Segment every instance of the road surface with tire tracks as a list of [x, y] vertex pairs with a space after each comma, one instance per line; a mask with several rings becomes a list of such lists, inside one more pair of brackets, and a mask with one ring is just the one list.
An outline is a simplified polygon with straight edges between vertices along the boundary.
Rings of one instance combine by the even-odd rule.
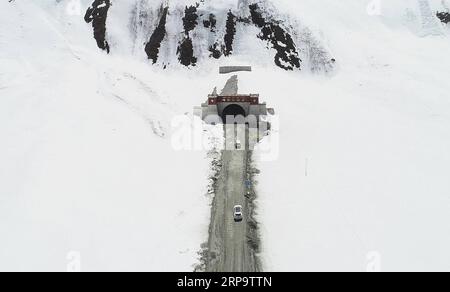
[[[252, 151], [249, 149], [248, 136], [249, 132], [245, 125], [224, 125], [224, 131], [226, 139], [226, 148], [222, 151], [221, 170], [216, 183], [214, 200], [212, 206], [208, 245], [208, 257], [206, 265], [206, 271], [211, 272], [257, 272], [261, 270], [252, 239], [255, 232], [251, 231], [250, 205], [248, 194], [253, 191], [249, 183], [249, 166]], [[237, 94], [237, 79], [234, 75], [226, 85], [222, 93], [228, 95]], [[234, 222], [233, 209], [235, 205], [242, 205], [243, 209], [243, 218], [242, 222]], [[237, 135], [242, 143], [242, 149], [235, 149], [235, 144]]]

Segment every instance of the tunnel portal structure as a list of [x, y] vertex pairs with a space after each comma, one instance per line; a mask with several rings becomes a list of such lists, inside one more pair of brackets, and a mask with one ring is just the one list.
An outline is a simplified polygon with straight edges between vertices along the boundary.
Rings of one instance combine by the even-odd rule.
[[[249, 128], [258, 128], [262, 130], [270, 128], [270, 124], [267, 120], [267, 114], [274, 115], [274, 110], [266, 107], [266, 103], [261, 103], [259, 94], [238, 94], [238, 76], [235, 75], [229, 78], [220, 94], [217, 93], [217, 87], [213, 90], [212, 94], [208, 95], [207, 101], [199, 107], [195, 107], [194, 113], [208, 124], [245, 124], [249, 126]], [[222, 70], [228, 68], [223, 66]], [[231, 67], [232, 69], [236, 67]]]
[[199, 115], [203, 120], [207, 120], [210, 117], [219, 117], [224, 125], [227, 121], [227, 117], [237, 118], [240, 117], [246, 118], [246, 122], [253, 118], [259, 124], [261, 121], [261, 117], [268, 115], [268, 111], [266, 103], [259, 103], [259, 94], [251, 94], [245, 95], [241, 94], [227, 95], [210, 94], [206, 103], [203, 103], [199, 109], [200, 111]]

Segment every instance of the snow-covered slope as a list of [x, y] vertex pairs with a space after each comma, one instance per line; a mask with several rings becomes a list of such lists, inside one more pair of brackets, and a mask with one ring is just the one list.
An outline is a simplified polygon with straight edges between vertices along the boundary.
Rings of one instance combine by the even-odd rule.
[[170, 117], [181, 110], [170, 96], [159, 90], [156, 75], [145, 65], [118, 57], [106, 56], [98, 50], [92, 40], [90, 29], [79, 15], [66, 15], [64, 5], [55, 6], [55, 1], [17, 1], [10, 3], [2, 1], [0, 5], [0, 63], [1, 71], [0, 94], [0, 132], [2, 139], [0, 155], [0, 215], [0, 270], [51, 270], [64, 271], [77, 259], [65, 257], [80, 253], [81, 257], [81, 269], [85, 271], [94, 270], [192, 270], [197, 258], [197, 252], [207, 233], [209, 210], [209, 200], [206, 196], [207, 161], [203, 152], [186, 154], [173, 151], [170, 142]]
[[[183, 25], [186, 8], [196, 1], [112, 1], [106, 22], [106, 39], [110, 47], [110, 55], [98, 49], [91, 26], [82, 18], [93, 0], [81, 0], [79, 8], [70, 0], [0, 1], [0, 134], [3, 138], [0, 147], [0, 270], [65, 270], [73, 258], [66, 255], [81, 254], [81, 270], [193, 270], [200, 244], [206, 240], [210, 200], [206, 195], [208, 164], [205, 152], [188, 151], [176, 152], [170, 142], [172, 117], [189, 112], [203, 101], [214, 86], [223, 86], [226, 77], [215, 77], [218, 65], [229, 64], [253, 65], [254, 73], [241, 74], [240, 92], [259, 92], [263, 100], [275, 108], [280, 118], [280, 155], [275, 161], [259, 162], [259, 214], [263, 247], [262, 256], [267, 270], [364, 270], [373, 264], [373, 254], [380, 258], [382, 270], [450, 270], [450, 234], [447, 226], [450, 219], [450, 137], [449, 28], [433, 15], [446, 9], [443, 1], [401, 0], [382, 1], [346, 0], [201, 1], [199, 8], [205, 18], [211, 10], [217, 17], [217, 33], [210, 33], [201, 21], [189, 34], [198, 63], [186, 67], [179, 64], [178, 45], [186, 36]], [[255, 2], [265, 8], [265, 16], [278, 20], [292, 36], [302, 62], [300, 70], [288, 73], [274, 64], [275, 51], [271, 44], [256, 37], [262, 30], [256, 25], [237, 24], [232, 55], [218, 59], [210, 56], [209, 45], [225, 38], [227, 12], [231, 9], [236, 15], [248, 13], [246, 6]], [[160, 21], [162, 8], [169, 5], [165, 36], [155, 66], [144, 49]]]
[[310, 28], [321, 30], [327, 38], [340, 63], [339, 73], [331, 79], [314, 78], [274, 72], [270, 76], [277, 86], [266, 86], [256, 78], [249, 87], [259, 87], [261, 95], [269, 98], [269, 103], [274, 104], [280, 117], [280, 155], [278, 160], [261, 164], [260, 191], [260, 219], [263, 224], [264, 255], [267, 269], [287, 271], [296, 270], [364, 270], [381, 267], [383, 271], [418, 270], [450, 270], [450, 233], [447, 225], [450, 219], [450, 130], [450, 86], [447, 80], [450, 74], [450, 43], [448, 29], [435, 23], [441, 35], [429, 34], [428, 24], [423, 31], [419, 1], [382, 1], [381, 15], [368, 16], [366, 12], [367, 1], [286, 1], [277, 1], [291, 11], [299, 11], [299, 16]]
[[149, 59], [150, 63], [161, 68], [174, 67], [180, 64], [189, 67], [211, 63], [217, 64], [219, 60], [235, 55], [267, 65], [275, 63], [279, 67], [289, 70], [300, 70], [304, 68], [314, 71], [332, 71], [335, 60], [320, 39], [299, 21], [292, 12], [281, 13], [272, 2], [265, 0], [245, 0], [233, 1], [225, 0], [185, 1], [166, 1], [144, 0], [113, 2], [109, 0], [93, 0], [86, 13], [86, 21], [92, 24], [99, 47], [109, 53], [133, 55], [142, 60]]

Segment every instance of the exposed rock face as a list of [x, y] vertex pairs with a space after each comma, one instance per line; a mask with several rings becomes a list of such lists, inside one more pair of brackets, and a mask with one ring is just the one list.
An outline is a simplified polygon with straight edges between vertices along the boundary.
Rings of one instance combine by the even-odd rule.
[[205, 28], [209, 28], [211, 32], [215, 32], [217, 22], [216, 17], [213, 13], [210, 13], [208, 19], [204, 20], [203, 23]]
[[293, 70], [296, 68], [300, 69], [301, 61], [293, 40], [290, 34], [285, 31], [277, 22], [268, 21], [263, 17], [258, 5], [259, 4], [251, 4], [250, 7], [252, 22], [261, 29], [261, 33], [257, 36], [262, 40], [268, 41], [277, 52], [275, 58], [275, 64], [280, 67], [286, 70]]
[[226, 33], [224, 39], [225, 44], [224, 51], [224, 55], [227, 56], [231, 55], [233, 50], [233, 42], [235, 37], [236, 31], [236, 16], [230, 11], [229, 11], [227, 16], [226, 27]]
[[222, 52], [224, 49], [223, 47], [219, 47], [219, 44], [217, 43], [215, 43], [209, 47], [210, 55], [210, 57], [212, 57], [216, 59], [220, 59], [222, 56]]
[[[286, 15], [279, 14], [269, 0], [236, 0], [239, 4], [221, 2], [219, 6], [214, 0], [188, 0], [184, 2], [161, 0], [128, 0], [135, 1], [131, 4], [129, 25], [132, 44], [132, 54], [141, 55], [145, 51], [146, 56], [152, 64], [163, 65], [163, 69], [173, 64], [179, 63], [185, 66], [194, 66], [208, 58], [218, 59], [240, 54], [240, 48], [244, 49], [246, 53], [257, 54], [266, 49], [273, 51], [274, 59], [269, 61], [274, 63], [279, 67], [285, 70], [300, 70], [307, 66], [313, 72], [328, 72], [333, 69], [335, 60], [330, 56], [326, 48], [322, 47], [322, 42], [314, 37], [312, 32], [303, 27]], [[122, 14], [111, 14], [107, 20], [109, 9], [122, 9], [128, 5], [117, 5], [111, 6], [111, 0], [95, 0], [86, 13], [85, 20], [93, 25], [95, 38], [99, 47], [109, 53], [111, 46], [122, 45], [115, 35], [117, 27], [110, 28], [109, 45], [106, 36], [106, 23], [113, 26], [115, 21], [110, 18], [119, 15], [127, 15], [125, 10]], [[242, 46], [243, 42], [249, 42], [252, 44]], [[186, 2], [191, 4], [183, 6]]]
[[161, 18], [157, 27], [150, 38], [149, 42], [146, 45], [145, 50], [148, 57], [150, 59], [154, 62], [152, 63], [155, 64], [158, 60], [159, 51], [161, 46], [161, 42], [164, 40], [166, 33], [166, 26], [167, 16], [169, 8], [165, 7], [163, 10]]
[[450, 23], [450, 13], [448, 12], [439, 12], [436, 14], [437, 16], [441, 21], [442, 22], [446, 24]]
[[87, 23], [91, 23], [92, 21], [92, 25], [94, 32], [94, 37], [97, 42], [98, 47], [103, 50], [110, 52], [110, 48], [108, 43], [106, 40], [106, 21], [109, 9], [111, 5], [110, 0], [95, 0], [92, 4], [87, 10], [84, 18]]
[[198, 4], [195, 6], [190, 6], [185, 8], [184, 16], [182, 19], [185, 36], [180, 43], [177, 49], [178, 59], [181, 64], [187, 66], [195, 66], [197, 62], [197, 58], [194, 55], [193, 42], [190, 36], [190, 32], [196, 28], [198, 24], [198, 20], [199, 16], [198, 17], [197, 10]]
[[183, 20], [183, 24], [184, 28], [186, 34], [189, 34], [190, 31], [194, 30], [197, 25], [198, 25], [198, 21], [197, 6], [189, 6], [191, 7], [186, 7], [185, 11], [185, 15], [182, 20]]
[[177, 50], [177, 54], [179, 55], [179, 60], [182, 65], [188, 66], [193, 65], [194, 67], [197, 62], [197, 58], [194, 56], [192, 38], [191, 40], [188, 36], [180, 45]]

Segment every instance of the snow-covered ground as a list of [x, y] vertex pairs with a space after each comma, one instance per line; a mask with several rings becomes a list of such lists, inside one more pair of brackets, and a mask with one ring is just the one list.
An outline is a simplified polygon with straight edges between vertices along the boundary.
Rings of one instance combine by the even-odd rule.
[[0, 162], [0, 270], [48, 270], [65, 271], [67, 267], [77, 269], [77, 255], [81, 255], [81, 270], [86, 271], [110, 270], [191, 271], [196, 263], [197, 253], [207, 236], [210, 200], [206, 195], [208, 164], [205, 152], [177, 152], [170, 146], [170, 121], [172, 116], [191, 108], [179, 108], [173, 98], [159, 91], [157, 75], [146, 65], [116, 56], [106, 56], [96, 48], [91, 29], [79, 16], [67, 17], [62, 6], [55, 7], [53, 1], [17, 1], [12, 4], [2, 1], [0, 5], [0, 66], [1, 70], [0, 95]]
[[[223, 86], [227, 77], [215, 75], [220, 64], [254, 65], [254, 72], [241, 74], [240, 92], [257, 92], [280, 117], [279, 157], [273, 161], [260, 161], [258, 213], [261, 226], [264, 268], [271, 271], [336, 270], [363, 270], [381, 265], [381, 270], [450, 270], [450, 180], [450, 104], [449, 97], [450, 49], [449, 30], [438, 23], [423, 23], [419, 1], [396, 0], [376, 1], [380, 6], [366, 10], [371, 1], [357, 0], [273, 0], [273, 4], [303, 27], [307, 27], [337, 61], [336, 70], [327, 75], [304, 72], [285, 72], [273, 65], [273, 54], [265, 49], [265, 45], [238, 28], [235, 55], [227, 60], [202, 60], [196, 68], [172, 67], [164, 71], [147, 63], [127, 30], [130, 5], [120, 1], [113, 3], [108, 25], [111, 56], [97, 49], [89, 24], [84, 23], [82, 15], [67, 13], [65, 0], [0, 2], [0, 200], [0, 270], [66, 270], [80, 254], [82, 270], [148, 270], [153, 271], [192, 270], [197, 261], [197, 252], [207, 236], [210, 198], [206, 196], [208, 165], [205, 151], [176, 151], [172, 148], [170, 123], [173, 117], [189, 112], [203, 101], [215, 86]], [[442, 4], [437, 0], [429, 2], [433, 11]], [[81, 0], [82, 14], [91, 1]], [[162, 45], [164, 58], [170, 58], [167, 48]]]
[[[411, 271], [450, 270], [450, 179], [450, 82], [450, 41], [448, 35], [420, 37], [402, 24], [405, 7], [416, 7], [414, 1], [391, 1], [382, 1], [384, 14], [380, 16], [367, 16], [364, 1], [280, 1], [284, 6], [294, 12], [310, 26], [323, 32], [339, 63], [339, 72], [331, 78], [300, 76], [279, 72], [270, 72], [270, 85], [255, 78], [249, 87], [258, 88], [260, 92], [277, 110], [280, 117], [280, 153], [278, 161], [260, 163], [262, 172], [259, 185], [260, 207], [259, 219], [263, 227], [263, 257], [267, 269], [279, 271], [341, 270], [364, 271], [378, 266], [385, 271]], [[269, 73], [261, 71], [261, 77]]]

